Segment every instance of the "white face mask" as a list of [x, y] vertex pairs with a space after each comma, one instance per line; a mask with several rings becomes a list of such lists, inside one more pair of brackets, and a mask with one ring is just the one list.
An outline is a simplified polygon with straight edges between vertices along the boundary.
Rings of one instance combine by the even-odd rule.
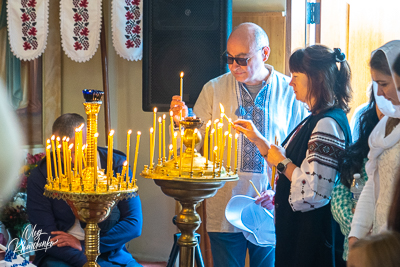
[[372, 85], [373, 92], [375, 97], [376, 103], [377, 104], [380, 111], [385, 115], [389, 117], [398, 118], [400, 118], [400, 106], [396, 105], [393, 105], [391, 101], [387, 100], [385, 97], [377, 95], [378, 86], [376, 82], [373, 82]]

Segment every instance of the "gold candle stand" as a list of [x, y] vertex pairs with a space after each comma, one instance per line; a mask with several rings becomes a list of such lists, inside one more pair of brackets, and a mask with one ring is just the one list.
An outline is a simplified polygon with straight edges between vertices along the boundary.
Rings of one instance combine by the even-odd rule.
[[[99, 246], [99, 233], [100, 229], [97, 224], [107, 219], [115, 205], [121, 200], [132, 198], [137, 196], [138, 188], [135, 181], [121, 181], [117, 173], [115, 178], [112, 173], [108, 176], [104, 174], [104, 170], [95, 170], [96, 166], [97, 158], [95, 139], [94, 135], [97, 133], [97, 119], [101, 104], [102, 91], [84, 89], [83, 93], [86, 101], [84, 104], [87, 117], [87, 144], [86, 167], [80, 174], [75, 167], [75, 173], [72, 169], [64, 170], [65, 175], [59, 174], [58, 177], [49, 180], [45, 187], [44, 195], [50, 198], [65, 200], [72, 210], [75, 216], [81, 221], [87, 223], [85, 229], [85, 254], [88, 260], [84, 267], [92, 267], [101, 266], [96, 263], [98, 255], [100, 255]], [[71, 173], [74, 173], [73, 177]]]
[[[194, 129], [199, 129], [202, 124], [201, 119], [187, 118], [180, 123], [185, 129], [183, 138], [183, 142], [187, 148], [185, 152], [181, 154], [179, 158], [168, 161], [157, 165], [153, 171], [145, 167], [141, 174], [144, 178], [153, 179], [156, 184], [161, 187], [162, 192], [180, 202], [182, 208], [176, 220], [177, 226], [181, 232], [178, 242], [180, 248], [179, 267], [194, 267], [195, 257], [195, 248], [197, 244], [197, 239], [194, 234], [201, 224], [201, 219], [195, 208], [197, 204], [207, 198], [214, 196], [218, 190], [228, 181], [233, 181], [238, 180], [238, 176], [233, 172], [227, 172], [222, 166], [213, 172], [213, 162], [209, 161], [205, 158], [195, 151], [193, 161], [193, 172], [190, 173], [193, 147], [192, 142]], [[201, 136], [199, 132], [195, 137], [195, 145], [201, 141]], [[179, 167], [180, 157], [182, 157], [181, 175], [179, 175]]]

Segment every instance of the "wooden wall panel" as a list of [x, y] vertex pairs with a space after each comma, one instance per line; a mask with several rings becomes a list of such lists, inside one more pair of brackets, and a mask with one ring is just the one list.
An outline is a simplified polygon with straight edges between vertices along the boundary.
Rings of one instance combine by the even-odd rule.
[[269, 64], [273, 66], [278, 72], [285, 73], [285, 28], [286, 18], [282, 12], [233, 12], [233, 21], [232, 26], [234, 27], [244, 22], [252, 22], [258, 25], [263, 28], [266, 32], [269, 38], [271, 53], [270, 57], [267, 62]]

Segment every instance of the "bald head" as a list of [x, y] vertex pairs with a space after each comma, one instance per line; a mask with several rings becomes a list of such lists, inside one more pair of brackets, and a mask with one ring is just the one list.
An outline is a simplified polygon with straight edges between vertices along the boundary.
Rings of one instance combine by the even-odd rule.
[[267, 35], [263, 29], [259, 26], [256, 24], [248, 22], [239, 25], [234, 28], [228, 40], [228, 42], [234, 40], [241, 40], [242, 42], [246, 42], [250, 49], [253, 50], [257, 50], [263, 48], [261, 47], [269, 46], [269, 40]]

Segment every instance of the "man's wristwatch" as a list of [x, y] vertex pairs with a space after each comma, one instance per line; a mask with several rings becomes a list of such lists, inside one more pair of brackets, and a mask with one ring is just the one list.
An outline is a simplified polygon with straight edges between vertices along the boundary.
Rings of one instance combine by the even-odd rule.
[[276, 167], [279, 172], [282, 173], [284, 172], [288, 164], [288, 163], [293, 162], [288, 158], [287, 158], [282, 161], [283, 162], [278, 163], [277, 167]]

